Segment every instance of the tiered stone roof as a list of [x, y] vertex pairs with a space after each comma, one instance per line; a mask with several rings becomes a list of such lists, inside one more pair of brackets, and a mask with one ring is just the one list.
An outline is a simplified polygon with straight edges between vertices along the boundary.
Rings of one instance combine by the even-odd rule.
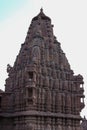
[[32, 20], [26, 36], [25, 41], [21, 46], [20, 52], [19, 53], [12, 68], [9, 64], [7, 68], [8, 76], [6, 80], [5, 91], [6, 94], [2, 97], [2, 102], [1, 106], [2, 111], [1, 116], [2, 117], [5, 118], [5, 125], [1, 117], [1, 123], [2, 124], [4, 124], [2, 130], [6, 129], [8, 127], [9, 130], [12, 130], [14, 127], [14, 130], [25, 130], [29, 129], [36, 130], [51, 129], [49, 130], [60, 129], [58, 130], [67, 129], [71, 130], [73, 129], [77, 130], [81, 129], [80, 126], [80, 119], [81, 121], [80, 113], [84, 106], [84, 93], [83, 95], [84, 90], [83, 86], [84, 82], [83, 81], [83, 77], [80, 75], [74, 75], [74, 73], [70, 66], [70, 65], [66, 56], [61, 47], [61, 42], [60, 44], [54, 35], [53, 30], [53, 26], [51, 23], [51, 19], [43, 13], [43, 10], [41, 9], [39, 14], [35, 17]]

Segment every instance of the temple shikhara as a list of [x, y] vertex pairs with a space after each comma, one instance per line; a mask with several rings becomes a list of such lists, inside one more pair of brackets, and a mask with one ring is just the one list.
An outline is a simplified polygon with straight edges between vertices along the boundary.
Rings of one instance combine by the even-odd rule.
[[25, 41], [21, 46], [21, 48], [12, 68], [8, 63], [7, 70], [8, 74], [8, 78], [6, 79], [5, 90], [5, 91], [0, 90], [0, 130], [82, 130], [81, 123], [82, 118], [80, 115], [81, 110], [84, 108], [84, 91], [83, 84], [84, 84], [82, 75], [78, 74], [79, 75], [74, 75], [74, 73], [70, 66], [70, 65], [65, 54], [61, 48], [61, 44], [57, 40], [53, 32], [53, 26], [51, 23], [51, 19], [43, 13], [43, 9], [41, 9], [39, 14], [35, 17], [32, 20], [26, 36]]

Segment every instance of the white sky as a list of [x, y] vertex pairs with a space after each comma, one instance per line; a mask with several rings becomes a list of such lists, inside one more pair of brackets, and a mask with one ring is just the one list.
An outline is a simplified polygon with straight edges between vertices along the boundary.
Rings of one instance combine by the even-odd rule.
[[[4, 19], [2, 20], [0, 20], [0, 89], [2, 89], [4, 90], [5, 79], [7, 78], [6, 68], [8, 63], [12, 65], [15, 61], [16, 57], [19, 52], [20, 46], [21, 48], [21, 43], [23, 43], [25, 39], [28, 28], [33, 17], [37, 15], [39, 12], [41, 7], [43, 7], [44, 11], [44, 13], [52, 19], [52, 24], [54, 24], [54, 33], [57, 38], [58, 41], [61, 42], [61, 45], [64, 52], [65, 52], [70, 64], [72, 69], [74, 70], [75, 74], [81, 74], [83, 75], [85, 84], [84, 83], [85, 92], [86, 93], [84, 93], [86, 97], [85, 100], [85, 104], [87, 104], [87, 88], [86, 89], [87, 83], [87, 63], [86, 58], [87, 54], [87, 50], [86, 46], [87, 42], [87, 0], [24, 0], [27, 1], [25, 5], [19, 6], [19, 8], [14, 10], [8, 17], [4, 15]], [[85, 109], [82, 112], [82, 117], [84, 114], [87, 118], [87, 105], [86, 105]]]

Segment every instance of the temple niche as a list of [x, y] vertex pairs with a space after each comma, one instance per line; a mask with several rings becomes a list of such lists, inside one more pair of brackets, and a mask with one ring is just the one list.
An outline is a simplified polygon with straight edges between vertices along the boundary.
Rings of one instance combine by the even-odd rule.
[[8, 78], [6, 79], [5, 90], [6, 91], [0, 91], [0, 130], [29, 130], [82, 130], [80, 123], [82, 119], [80, 115], [81, 110], [84, 108], [84, 88], [83, 86], [84, 84], [82, 75], [78, 74], [79, 75], [74, 75], [74, 71], [72, 70], [67, 58], [61, 47], [61, 44], [54, 35], [53, 30], [53, 26], [51, 23], [51, 19], [47, 16], [44, 14], [43, 9], [41, 9], [39, 14], [32, 19], [31, 23], [26, 36], [24, 43], [23, 43], [14, 63], [13, 67], [11, 67], [8, 63], [7, 70], [8, 74]]

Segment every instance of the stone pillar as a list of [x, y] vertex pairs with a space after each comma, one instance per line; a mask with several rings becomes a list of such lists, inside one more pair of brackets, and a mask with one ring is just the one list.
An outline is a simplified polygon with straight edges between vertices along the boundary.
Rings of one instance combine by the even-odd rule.
[[71, 120], [69, 119], [67, 119], [66, 128], [66, 130], [72, 130], [71, 124]]
[[66, 96], [66, 114], [71, 113], [71, 95], [67, 93]]
[[57, 130], [63, 130], [62, 125], [62, 119], [57, 119], [57, 125], [58, 123]]
[[54, 81], [54, 85], [56, 90], [59, 90], [59, 79], [55, 79]]
[[74, 114], [74, 109], [75, 105], [74, 94], [71, 94], [71, 114]]
[[71, 126], [68, 126], [68, 130], [72, 130]]
[[47, 111], [51, 111], [51, 105], [52, 97], [51, 99], [52, 95], [51, 97], [51, 92], [48, 88], [46, 91], [46, 109]]
[[61, 109], [62, 101], [62, 97], [61, 93], [57, 92], [56, 95], [55, 101], [56, 99], [55, 103], [56, 101], [56, 112], [61, 112], [62, 107]]
[[62, 112], [65, 113], [65, 106], [66, 102], [65, 97], [65, 93], [63, 93], [62, 96]]
[[51, 90], [53, 87], [53, 78], [51, 76], [49, 80], [49, 86]]

